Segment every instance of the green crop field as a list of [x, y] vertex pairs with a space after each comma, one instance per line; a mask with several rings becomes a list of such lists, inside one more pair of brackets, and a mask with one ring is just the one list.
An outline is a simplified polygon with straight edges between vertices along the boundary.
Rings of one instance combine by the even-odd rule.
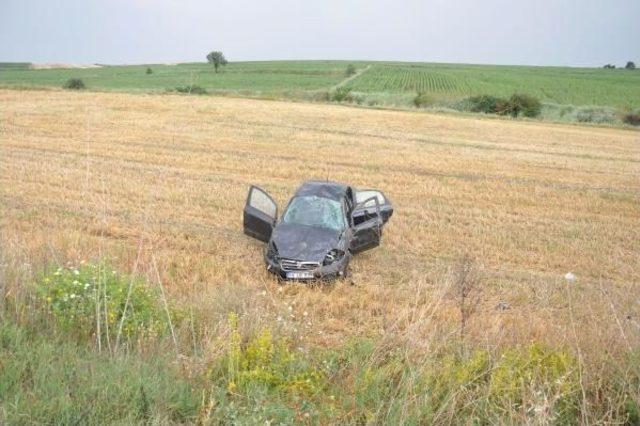
[[560, 104], [593, 105], [634, 108], [640, 106], [640, 71], [592, 69], [546, 67], [428, 64], [385, 64], [374, 65], [356, 79], [352, 80], [349, 85], [354, 91], [369, 93], [381, 92], [396, 93], [423, 91], [439, 96], [454, 97], [462, 95], [490, 94], [497, 96], [508, 96], [516, 92], [534, 95], [543, 101]]
[[[77, 68], [31, 69], [0, 64], [0, 86], [49, 86], [60, 87], [70, 78], [81, 78], [90, 89], [129, 91], [163, 91], [189, 85], [197, 85], [212, 91], [221, 90], [276, 93], [292, 90], [316, 90], [328, 88], [340, 82], [344, 77], [344, 70], [347, 64], [335, 61], [274, 61], [270, 62], [241, 62], [229, 64], [216, 74], [211, 65], [204, 63], [192, 63], [169, 65], [106, 66], [94, 68]], [[152, 69], [152, 74], [146, 74], [147, 66]]]
[[[106, 66], [91, 68], [70, 68], [34, 69], [23, 63], [0, 63], [0, 87], [61, 87], [70, 78], [81, 78], [89, 89], [133, 92], [137, 91], [154, 92], [172, 90], [181, 87], [197, 85], [210, 92], [226, 92], [250, 96], [292, 96], [311, 97], [334, 90], [338, 86], [343, 86], [358, 94], [362, 103], [373, 99], [377, 105], [408, 106], [416, 92], [425, 92], [436, 102], [451, 102], [469, 96], [483, 94], [506, 97], [514, 93], [526, 93], [536, 97], [546, 104], [608, 107], [624, 110], [640, 109], [640, 71], [617, 69], [612, 70], [587, 68], [473, 65], [384, 62], [315, 61], [260, 61], [254, 62], [232, 62], [215, 74], [211, 65], [204, 63], [189, 63], [173, 65], [159, 65]], [[344, 73], [349, 63], [355, 64], [358, 74], [348, 79]], [[152, 73], [146, 74], [147, 67], [152, 68]]]

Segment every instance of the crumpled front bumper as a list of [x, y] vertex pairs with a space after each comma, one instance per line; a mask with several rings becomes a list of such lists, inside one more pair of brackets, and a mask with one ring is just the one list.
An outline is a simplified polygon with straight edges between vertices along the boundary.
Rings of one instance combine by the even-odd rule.
[[267, 270], [284, 280], [306, 281], [321, 280], [334, 280], [344, 275], [345, 268], [348, 263], [350, 255], [346, 253], [343, 257], [329, 265], [324, 266], [322, 265], [315, 269], [310, 271], [314, 276], [310, 278], [299, 278], [293, 279], [287, 277], [287, 271], [283, 270], [280, 264], [276, 261], [270, 258], [265, 254], [264, 258]]

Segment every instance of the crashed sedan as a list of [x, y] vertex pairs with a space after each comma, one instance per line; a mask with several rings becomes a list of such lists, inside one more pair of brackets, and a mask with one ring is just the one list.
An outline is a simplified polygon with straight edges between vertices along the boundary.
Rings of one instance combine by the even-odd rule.
[[262, 189], [255, 186], [250, 187], [243, 214], [244, 230], [245, 234], [267, 243], [264, 258], [268, 270], [283, 279], [300, 280], [328, 280], [347, 276], [351, 255], [379, 246], [383, 228], [393, 213], [393, 207], [388, 198], [379, 190], [359, 190], [344, 184], [325, 181], [307, 181], [300, 186], [279, 218], [277, 203]]

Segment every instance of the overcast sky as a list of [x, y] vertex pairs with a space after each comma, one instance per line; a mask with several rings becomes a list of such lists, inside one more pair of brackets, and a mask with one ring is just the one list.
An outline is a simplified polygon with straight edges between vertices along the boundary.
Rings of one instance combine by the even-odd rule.
[[203, 61], [209, 50], [222, 50], [230, 60], [317, 59], [354, 59], [473, 63], [596, 66], [611, 62], [622, 66], [628, 59], [640, 64], [640, 0], [329, 0], [0, 0], [0, 61], [99, 63], [141, 63]]

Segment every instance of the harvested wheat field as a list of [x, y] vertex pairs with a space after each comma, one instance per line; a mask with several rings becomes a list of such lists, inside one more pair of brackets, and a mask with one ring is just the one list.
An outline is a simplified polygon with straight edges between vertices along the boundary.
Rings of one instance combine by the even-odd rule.
[[[415, 286], [436, 293], [456, 259], [467, 252], [481, 264], [487, 283], [485, 332], [546, 338], [563, 325], [569, 290], [583, 298], [586, 292], [598, 299], [595, 306], [580, 303], [578, 322], [597, 320], [599, 330], [618, 313], [621, 323], [614, 325], [636, 336], [639, 318], [625, 319], [639, 310], [640, 248], [640, 132], [521, 122], [240, 99], [25, 91], [0, 92], [2, 121], [2, 217], [3, 245], [22, 255], [59, 261], [80, 261], [106, 255], [130, 271], [140, 248], [142, 266], [156, 260], [166, 287], [174, 299], [203, 305], [215, 303], [220, 286], [240, 286], [251, 305], [266, 290], [270, 303], [293, 302], [313, 318], [314, 326], [331, 340], [361, 333], [376, 333], [393, 326], [402, 314], [416, 305]], [[241, 215], [249, 184], [256, 184], [270, 191], [282, 206], [301, 182], [311, 178], [323, 178], [383, 189], [394, 202], [397, 212], [386, 229], [381, 247], [353, 259], [351, 284], [344, 282], [317, 291], [298, 285], [285, 285], [284, 294], [272, 295], [280, 287], [264, 270], [261, 255], [264, 246], [242, 234]], [[604, 290], [620, 296], [611, 305], [600, 300]], [[578, 279], [568, 287], [563, 277], [570, 270]], [[502, 300], [511, 308], [502, 314], [493, 309]]]
[[[169, 305], [178, 306], [203, 319], [199, 326], [202, 346], [217, 352], [215, 343], [230, 311], [238, 314], [247, 330], [267, 327], [293, 339], [300, 348], [337, 347], [356, 337], [379, 337], [391, 342], [401, 342], [418, 356], [449, 340], [463, 339], [472, 347], [496, 348], [537, 342], [571, 349], [585, 366], [606, 349], [611, 354], [629, 351], [640, 343], [640, 133], [634, 131], [458, 116], [362, 109], [339, 106], [210, 97], [0, 90], [0, 221], [4, 263], [18, 276], [34, 276], [44, 265], [87, 262], [103, 259], [123, 271], [144, 275], [152, 283], [162, 283]], [[350, 280], [312, 287], [299, 284], [280, 284], [264, 270], [262, 258], [263, 245], [242, 234], [242, 210], [250, 183], [269, 190], [282, 207], [300, 183], [310, 178], [324, 178], [382, 190], [393, 200], [396, 212], [385, 229], [381, 246], [353, 258]], [[471, 312], [461, 309], [455, 274], [463, 257], [473, 258], [478, 277], [478, 304]], [[595, 380], [599, 373], [596, 367], [582, 371], [581, 381]], [[20, 279], [11, 280], [8, 292], [19, 292]], [[572, 271], [576, 280], [564, 279]]]

